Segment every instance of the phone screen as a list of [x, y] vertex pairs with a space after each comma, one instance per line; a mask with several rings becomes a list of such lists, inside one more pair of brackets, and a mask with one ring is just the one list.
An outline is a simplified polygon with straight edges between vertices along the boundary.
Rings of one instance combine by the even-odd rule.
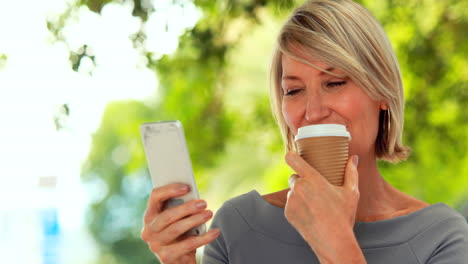
[[143, 133], [146, 155], [147, 157], [149, 170], [152, 177], [153, 186], [157, 187], [177, 182], [188, 183], [192, 183], [186, 181], [193, 177], [193, 175], [189, 157], [184, 138], [183, 132], [177, 123], [162, 122], [160, 123], [152, 123], [148, 124], [143, 127]]

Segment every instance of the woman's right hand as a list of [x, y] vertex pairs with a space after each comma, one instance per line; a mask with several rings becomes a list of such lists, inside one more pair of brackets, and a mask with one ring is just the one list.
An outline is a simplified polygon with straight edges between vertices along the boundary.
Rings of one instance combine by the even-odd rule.
[[164, 202], [171, 198], [182, 196], [189, 192], [189, 187], [184, 184], [172, 184], [153, 189], [148, 201], [148, 205], [144, 217], [144, 225], [141, 233], [141, 237], [148, 245], [151, 251], [159, 258], [160, 262], [164, 264], [181, 263], [196, 263], [196, 249], [211, 242], [219, 236], [219, 229], [214, 229], [209, 231], [204, 234], [195, 236], [189, 236], [183, 235], [188, 231], [193, 228], [205, 223], [211, 218], [213, 214], [210, 210], [206, 210], [207, 205], [204, 200], [195, 200], [167, 209], [163, 211]]

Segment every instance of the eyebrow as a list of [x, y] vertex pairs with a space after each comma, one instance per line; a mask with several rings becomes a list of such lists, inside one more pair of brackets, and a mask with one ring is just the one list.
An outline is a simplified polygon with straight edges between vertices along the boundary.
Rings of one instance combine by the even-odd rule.
[[[300, 80], [300, 78], [296, 76], [291, 75], [287, 75], [282, 77], [282, 80]], [[336, 69], [332, 67], [330, 67], [326, 69], [325, 70], [325, 71], [322, 71], [319, 73], [319, 76], [324, 74], [328, 74], [325, 72], [326, 71], [328, 71], [330, 72]]]

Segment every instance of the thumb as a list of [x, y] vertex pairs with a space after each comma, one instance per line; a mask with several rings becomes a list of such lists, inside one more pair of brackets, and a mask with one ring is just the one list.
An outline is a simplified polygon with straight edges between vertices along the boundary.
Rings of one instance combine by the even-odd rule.
[[355, 155], [352, 155], [348, 160], [348, 161], [345, 172], [344, 186], [347, 188], [352, 189], [358, 189], [359, 187], [359, 177], [357, 168], [359, 163], [359, 156]]

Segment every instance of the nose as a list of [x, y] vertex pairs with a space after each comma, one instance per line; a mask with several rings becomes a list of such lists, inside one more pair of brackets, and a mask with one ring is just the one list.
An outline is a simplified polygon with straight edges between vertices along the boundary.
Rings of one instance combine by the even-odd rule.
[[309, 123], [319, 123], [325, 119], [330, 115], [331, 111], [329, 106], [324, 97], [319, 93], [310, 93], [307, 97], [305, 116], [306, 121]]

